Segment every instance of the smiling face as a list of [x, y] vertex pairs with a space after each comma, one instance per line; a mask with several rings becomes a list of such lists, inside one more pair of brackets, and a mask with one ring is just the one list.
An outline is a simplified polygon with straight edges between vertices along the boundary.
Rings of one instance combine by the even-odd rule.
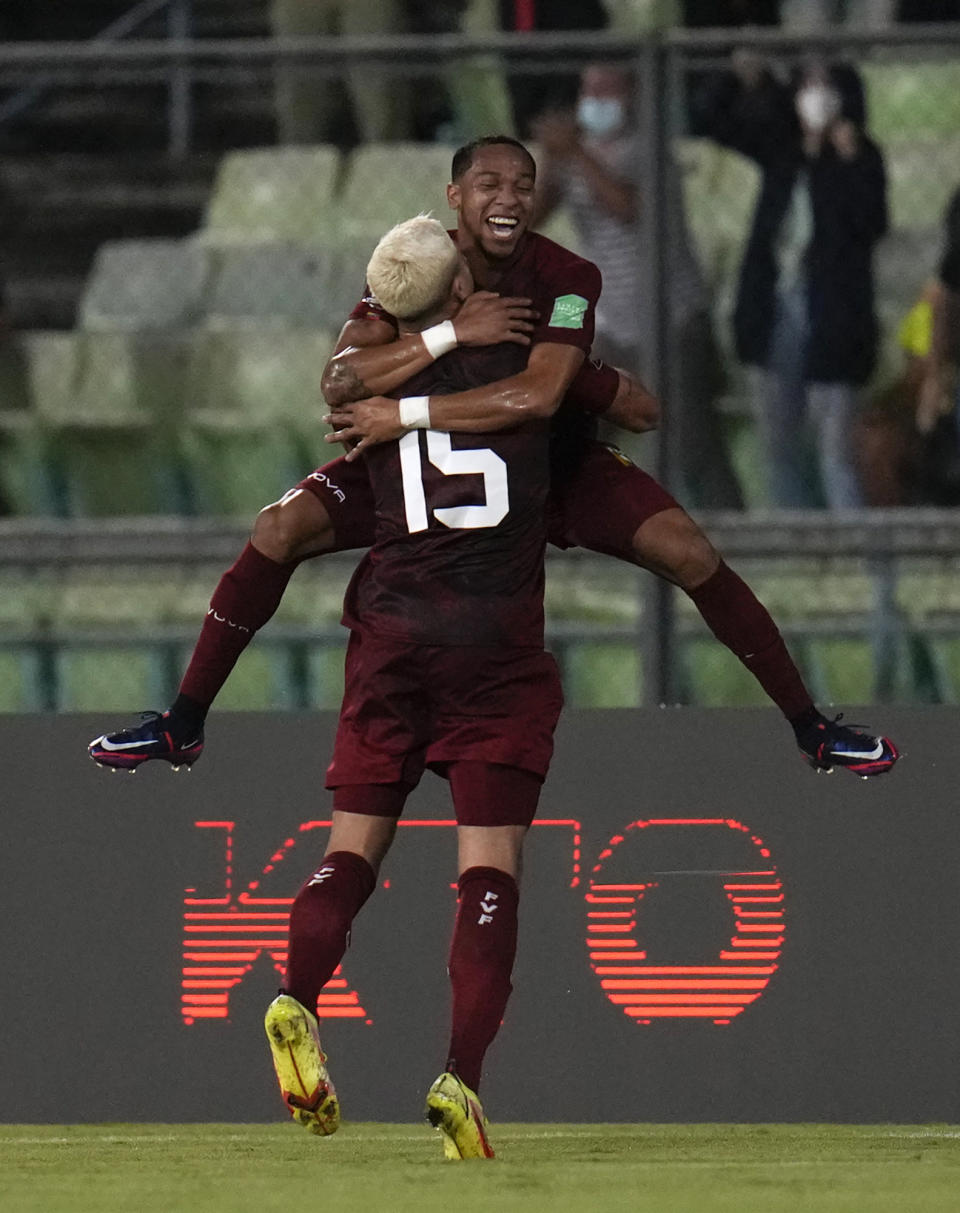
[[459, 245], [464, 250], [476, 249], [493, 261], [505, 259], [513, 253], [529, 224], [534, 205], [535, 167], [529, 155], [509, 144], [492, 144], [475, 149], [471, 165], [447, 189], [448, 202], [458, 213]]

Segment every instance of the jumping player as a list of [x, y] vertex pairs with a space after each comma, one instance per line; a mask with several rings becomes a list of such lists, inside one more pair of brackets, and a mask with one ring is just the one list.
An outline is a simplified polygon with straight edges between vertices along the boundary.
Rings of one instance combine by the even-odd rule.
[[[429, 426], [421, 391], [448, 392], [470, 388], [522, 368], [526, 351], [515, 343], [445, 356], [406, 384], [399, 408], [419, 424], [394, 442], [375, 445], [365, 459], [377, 515], [374, 541], [347, 590], [343, 620], [350, 629], [344, 698], [327, 786], [333, 790], [333, 824], [323, 863], [298, 893], [291, 912], [286, 989], [268, 1008], [265, 1024], [282, 1092], [296, 1120], [319, 1133], [333, 1133], [340, 1119], [336, 1096], [325, 1068], [314, 1016], [318, 996], [342, 958], [353, 918], [372, 891], [407, 797], [427, 767], [449, 780], [458, 824], [459, 907], [448, 966], [454, 996], [448, 1064], [427, 1095], [427, 1117], [442, 1133], [447, 1157], [492, 1157], [478, 1094], [483, 1057], [504, 1016], [516, 944], [520, 853], [549, 763], [562, 696], [556, 662], [543, 648], [543, 563], [550, 470], [547, 420], [529, 420], [496, 433], [456, 438]], [[473, 287], [467, 264], [438, 221], [421, 216], [391, 229], [372, 255], [367, 279], [407, 332], [430, 332], [446, 322]]]
[[[743, 580], [724, 563], [700, 528], [656, 481], [584, 432], [585, 410], [631, 428], [649, 407], [649, 397], [614, 369], [575, 358], [591, 325], [594, 300], [581, 281], [583, 262], [527, 228], [533, 207], [535, 165], [526, 148], [505, 136], [478, 140], [456, 152], [448, 196], [459, 218], [455, 241], [467, 259], [478, 287], [501, 294], [474, 299], [469, 339], [475, 339], [478, 315], [498, 318], [510, 341], [531, 344], [526, 368], [503, 382], [433, 403], [434, 424], [448, 430], [493, 429], [540, 413], [559, 383], [567, 382], [573, 402], [556, 420], [552, 541], [563, 547], [577, 545], [638, 564], [677, 584], [689, 595], [714, 635], [746, 665], [792, 725], [799, 750], [818, 771], [840, 766], [866, 777], [890, 770], [899, 755], [890, 740], [845, 727], [819, 714], [771, 617]], [[202, 752], [205, 714], [246, 644], [273, 614], [298, 561], [323, 552], [369, 546], [372, 541], [372, 501], [363, 464], [346, 457], [324, 466], [258, 516], [249, 545], [219, 584], [177, 698], [165, 714], [151, 713], [141, 725], [96, 739], [88, 749], [105, 766], [133, 768], [152, 757], [189, 765]], [[391, 316], [369, 298], [355, 308], [324, 375], [323, 388], [342, 432], [372, 441], [402, 433], [396, 402], [362, 399], [394, 390], [468, 336], [460, 319], [433, 335], [399, 334]], [[364, 401], [349, 412], [342, 407], [351, 400]], [[522, 305], [532, 299], [538, 318]]]

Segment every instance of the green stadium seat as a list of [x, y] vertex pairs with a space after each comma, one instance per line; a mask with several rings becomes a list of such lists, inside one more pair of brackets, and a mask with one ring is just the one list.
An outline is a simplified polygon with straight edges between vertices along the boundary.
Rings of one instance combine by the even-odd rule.
[[179, 590], [179, 577], [163, 566], [124, 568], [79, 567], [64, 572], [52, 606], [51, 629], [59, 639], [54, 661], [58, 711], [116, 711], [126, 713], [166, 705], [176, 684], [175, 654], [156, 637], [170, 615]]
[[409, 143], [362, 144], [351, 153], [344, 187], [339, 200], [341, 230], [348, 235], [380, 237], [392, 225], [421, 213], [431, 213], [443, 223], [453, 226], [453, 217], [446, 201], [445, 189], [450, 177], [451, 150], [441, 145]]
[[[333, 251], [306, 248], [289, 244], [271, 244], [227, 249], [221, 253], [207, 308], [207, 325], [212, 328], [236, 327], [243, 323], [285, 325], [290, 327], [339, 330], [345, 318], [340, 299], [342, 291], [339, 285], [341, 265], [339, 255]], [[357, 296], [362, 285], [363, 266], [357, 265], [354, 272]]]
[[639, 706], [642, 701], [642, 661], [640, 655], [633, 646], [611, 643], [597, 643], [577, 642], [565, 647], [562, 664], [565, 699], [569, 706], [580, 708], [614, 708]]
[[30, 383], [30, 356], [31, 334], [16, 334], [0, 343], [0, 514], [27, 515], [49, 515], [59, 513], [62, 503], [53, 471], [45, 433], [31, 404]]
[[954, 135], [960, 128], [960, 64], [954, 59], [941, 62], [867, 62], [862, 65], [861, 71], [867, 91], [869, 130], [881, 144], [896, 140], [924, 139], [940, 135]]
[[39, 650], [31, 641], [45, 632], [53, 579], [50, 574], [16, 569], [0, 570], [0, 633], [4, 637], [0, 649], [0, 712], [36, 712], [48, 707], [44, 677], [44, 669]]
[[210, 257], [209, 251], [193, 241], [156, 239], [107, 242], [99, 248], [79, 306], [79, 325], [87, 331], [159, 331], [184, 329], [198, 322], [203, 312]]
[[948, 201], [960, 182], [960, 137], [954, 126], [953, 133], [886, 144], [884, 150], [888, 179], [888, 199], [891, 227], [898, 229], [929, 229], [941, 226]]
[[726, 647], [707, 637], [690, 637], [682, 646], [683, 699], [698, 706], [720, 707], [768, 706], [770, 701], [754, 677]]
[[238, 518], [251, 521], [259, 509], [278, 498], [302, 479], [319, 461], [311, 463], [297, 434], [282, 426], [255, 426], [234, 418], [209, 414], [191, 421], [182, 434], [181, 451], [194, 510], [201, 515]]
[[[292, 654], [286, 646], [270, 642], [269, 635], [254, 640], [241, 656], [217, 697], [216, 706], [218, 711], [243, 711], [294, 710], [300, 707]], [[180, 650], [183, 664], [188, 660], [191, 649]]]
[[258, 426], [281, 419], [313, 433], [325, 409], [320, 392], [320, 375], [335, 345], [335, 333], [321, 329], [272, 328], [261, 326], [256, 328], [244, 327], [213, 329], [198, 333], [190, 369], [188, 392], [191, 422], [210, 412]]
[[750, 160], [707, 139], [683, 138], [674, 142], [674, 156], [680, 172], [688, 222], [704, 272], [715, 290], [722, 290], [724, 283], [735, 283], [738, 274], [744, 244], [748, 235], [760, 181], [759, 171]]
[[176, 421], [182, 411], [191, 339], [183, 334], [104, 332], [35, 335], [29, 349], [34, 412], [45, 439], [65, 512], [74, 516], [92, 516], [183, 512], [186, 507], [176, 446], [170, 435], [176, 433]]
[[330, 246], [337, 241], [337, 208], [334, 200], [341, 173], [341, 155], [337, 147], [290, 147], [234, 151], [225, 156], [221, 163], [199, 240], [208, 245], [217, 246], [281, 242], [288, 241], [311, 245]]
[[873, 702], [877, 691], [875, 679], [873, 646], [867, 637], [818, 637], [810, 637], [807, 643], [808, 664], [814, 672], [813, 677], [823, 699], [821, 707], [834, 704], [867, 704]]
[[341, 645], [310, 645], [307, 655], [307, 676], [308, 706], [315, 710], [338, 710], [341, 705], [344, 688], [344, 661], [346, 641], [346, 631]]

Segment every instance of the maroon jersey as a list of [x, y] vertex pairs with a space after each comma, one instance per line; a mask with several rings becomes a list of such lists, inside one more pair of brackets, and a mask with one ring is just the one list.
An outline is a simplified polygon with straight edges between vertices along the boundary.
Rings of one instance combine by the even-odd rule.
[[[365, 457], [375, 503], [375, 543], [352, 578], [345, 601], [343, 621], [351, 629], [412, 644], [534, 646], [543, 645], [543, 557], [546, 539], [545, 505], [549, 486], [548, 426], [544, 423], [529, 423], [494, 434], [450, 434], [440, 431], [412, 430], [400, 440], [372, 447]], [[486, 384], [519, 372], [527, 360], [525, 347], [507, 344], [496, 347], [454, 350], [403, 386], [403, 395], [447, 394]]]

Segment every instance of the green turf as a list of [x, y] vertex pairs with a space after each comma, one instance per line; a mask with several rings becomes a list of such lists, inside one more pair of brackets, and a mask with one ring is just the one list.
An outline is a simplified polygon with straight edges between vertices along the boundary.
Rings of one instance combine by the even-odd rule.
[[960, 1208], [960, 1129], [941, 1126], [569, 1125], [495, 1125], [495, 1162], [446, 1163], [431, 1129], [416, 1125], [346, 1124], [333, 1139], [317, 1139], [289, 1123], [273, 1125], [200, 1125], [0, 1126], [0, 1207], [11, 1213], [88, 1213], [122, 1210], [134, 1213], [297, 1213], [303, 1209], [335, 1213], [520, 1213], [655, 1211], [659, 1213], [926, 1213]]

